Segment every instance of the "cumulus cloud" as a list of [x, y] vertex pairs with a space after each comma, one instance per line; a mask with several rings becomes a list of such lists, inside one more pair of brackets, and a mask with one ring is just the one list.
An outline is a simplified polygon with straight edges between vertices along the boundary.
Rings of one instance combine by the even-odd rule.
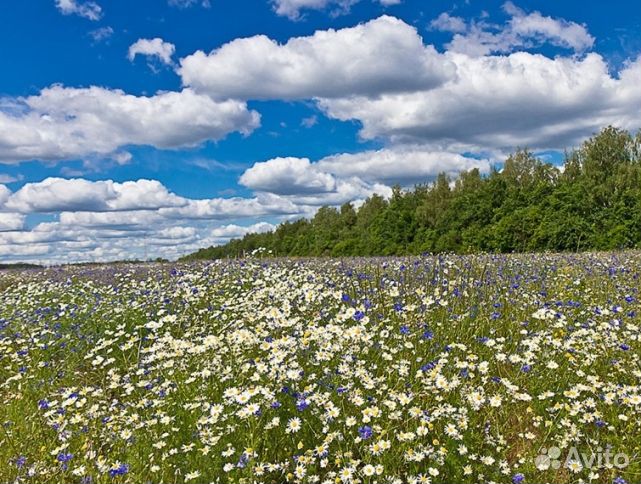
[[168, 4], [175, 7], [182, 8], [187, 8], [199, 4], [205, 8], [210, 8], [211, 5], [209, 0], [168, 0]]
[[11, 190], [4, 185], [0, 183], [0, 209], [2, 209], [6, 202], [9, 198], [11, 195]]
[[594, 39], [585, 26], [570, 21], [544, 16], [538, 11], [527, 13], [510, 2], [506, 2], [503, 7], [505, 11], [510, 17], [506, 25], [500, 26], [489, 24], [485, 21], [473, 22], [468, 26], [460, 17], [451, 17], [447, 13], [443, 13], [432, 22], [431, 26], [436, 29], [455, 33], [452, 41], [445, 46], [451, 51], [458, 52], [479, 56], [494, 53], [508, 53], [518, 48], [527, 48], [536, 46], [547, 42], [555, 46], [570, 49], [576, 52], [583, 52], [593, 46]]
[[[159, 148], [179, 148], [225, 137], [229, 132], [249, 133], [259, 125], [259, 114], [247, 108], [247, 100], [314, 100], [327, 116], [341, 120], [355, 120], [362, 123], [361, 136], [367, 139], [378, 138], [394, 143], [428, 143], [432, 152], [483, 148], [492, 150], [526, 144], [534, 148], [564, 148], [609, 122], [634, 129], [638, 128], [638, 61], [627, 64], [617, 75], [610, 74], [603, 58], [597, 54], [554, 58], [522, 52], [501, 53], [514, 47], [511, 38], [534, 43], [541, 39], [578, 49], [591, 45], [592, 39], [582, 25], [533, 13], [527, 13], [509, 3], [504, 7], [510, 18], [505, 27], [507, 43], [504, 48], [480, 43], [483, 52], [461, 53], [455, 49], [441, 53], [423, 41], [415, 28], [394, 17], [384, 16], [350, 28], [322, 30], [309, 36], [292, 38], [283, 45], [262, 35], [234, 40], [208, 54], [200, 51], [181, 59], [178, 71], [186, 88], [180, 92], [166, 92], [147, 97], [97, 87], [77, 89], [54, 86], [35, 96], [5, 101], [0, 109], [0, 163], [34, 159], [55, 160], [83, 157], [109, 157], [125, 145], [149, 145]], [[460, 19], [442, 14], [434, 25], [451, 30], [461, 30]], [[469, 36], [476, 23], [460, 36]], [[492, 56], [487, 51], [502, 51]]]
[[128, 50], [128, 57], [130, 61], [133, 61], [137, 55], [141, 55], [157, 59], [164, 64], [171, 65], [172, 63], [172, 57], [175, 52], [175, 48], [174, 44], [167, 42], [160, 38], [147, 39], [141, 38], [131, 45]]
[[301, 126], [305, 127], [306, 128], [311, 128], [317, 124], [318, 122], [318, 117], [315, 115], [311, 115], [311, 116], [303, 118], [301, 121]]
[[161, 183], [155, 180], [141, 180], [116, 183], [111, 180], [101, 181], [92, 181], [81, 179], [48, 178], [38, 183], [27, 183], [19, 190], [8, 197], [5, 203], [5, 208], [23, 213], [50, 213], [64, 211], [112, 211], [154, 209], [183, 206], [187, 204], [187, 200], [169, 192]]
[[431, 150], [425, 146], [410, 145], [393, 147], [372, 151], [340, 154], [326, 157], [320, 160], [315, 164], [318, 170], [343, 178], [356, 177], [369, 183], [383, 183], [387, 185], [399, 184], [405, 186], [422, 183], [436, 177], [439, 173], [444, 172], [454, 175], [462, 171], [478, 168], [483, 172], [489, 171], [490, 163], [489, 159], [468, 157], [457, 153]]
[[280, 44], [263, 35], [234, 40], [208, 54], [200, 51], [181, 59], [178, 71], [182, 78], [183, 84], [218, 99], [295, 99], [347, 97], [354, 95], [373, 96], [388, 92], [399, 92], [433, 88], [451, 78], [455, 73], [453, 65], [432, 46], [425, 45], [415, 28], [394, 17], [383, 16], [366, 23], [338, 30], [317, 31], [312, 36], [291, 38], [286, 44]]
[[[270, 193], [260, 193], [248, 198], [187, 199], [173, 194], [158, 181], [152, 180], [119, 183], [109, 180], [97, 181], [51, 178], [42, 182], [27, 184], [14, 193], [0, 184], [0, 256], [9, 261], [32, 261], [48, 263], [157, 257], [175, 258], [203, 247], [220, 244], [249, 232], [272, 230], [275, 225], [255, 220], [264, 215], [277, 220], [287, 217], [307, 215], [317, 208], [297, 204], [292, 200]], [[56, 215], [54, 221], [40, 223], [30, 229], [25, 226], [26, 215], [34, 213], [50, 213]], [[242, 220], [250, 221], [245, 225]]]
[[[278, 15], [285, 16], [293, 20], [299, 20], [302, 16], [301, 11], [306, 10], [330, 10], [331, 15], [335, 16], [348, 13], [351, 7], [361, 0], [272, 0], [274, 10]], [[377, 0], [384, 7], [400, 4], [402, 0]]]
[[261, 222], [246, 226], [241, 226], [234, 224], [230, 224], [215, 228], [211, 232], [211, 237], [226, 239], [241, 237], [249, 233], [262, 233], [274, 230], [277, 226], [266, 222]]
[[508, 1], [503, 5], [506, 12], [512, 15], [509, 23], [511, 31], [517, 35], [526, 38], [534, 38], [539, 37], [548, 41], [554, 45], [571, 49], [575, 51], [580, 52], [592, 47], [595, 39], [588, 31], [585, 25], [578, 24], [564, 19], [557, 19], [547, 16], [543, 16], [540, 12], [536, 11], [529, 14]]
[[47, 160], [73, 159], [92, 154], [108, 155], [125, 145], [149, 145], [159, 148], [174, 148], [199, 145], [202, 141], [219, 139], [236, 130], [247, 135], [261, 123], [258, 112], [248, 110], [245, 102], [230, 100], [218, 102], [187, 89], [177, 92], [162, 92], [150, 97], [129, 95], [120, 90], [97, 87], [83, 88], [69, 88], [56, 85], [41, 91], [39, 95], [16, 99], [9, 110], [0, 110], [0, 162], [8, 163], [34, 159]]
[[302, 209], [291, 201], [279, 196], [267, 192], [251, 198], [234, 197], [230, 198], [219, 198], [196, 200], [189, 200], [188, 204], [182, 207], [160, 209], [159, 213], [165, 217], [174, 219], [209, 220], [219, 220], [248, 217], [255, 217], [269, 215], [290, 215], [300, 213]]
[[[631, 86], [639, 82], [637, 62], [628, 63], [616, 76], [611, 74], [603, 58], [598, 54], [550, 57], [526, 52], [511, 52], [515, 47], [546, 42], [579, 51], [590, 47], [594, 40], [583, 26], [569, 21], [543, 16], [540, 12], [527, 13], [509, 3], [504, 7], [511, 19], [498, 34], [483, 31], [487, 41], [472, 41], [473, 33], [487, 24], [467, 24], [461, 19], [443, 13], [432, 26], [452, 31], [467, 30], [454, 39], [449, 50], [441, 54], [423, 41], [414, 28], [393, 17], [385, 16], [351, 28], [320, 31], [311, 36], [292, 38], [283, 45], [262, 36], [235, 40], [208, 54], [197, 52], [181, 60], [180, 74], [185, 85], [218, 99], [313, 99], [328, 117], [345, 121], [354, 120], [362, 124], [360, 135], [365, 139], [379, 138], [392, 143], [430, 144], [430, 151], [503, 150], [526, 144], [533, 148], [566, 148], [605, 125], [613, 124], [632, 129], [639, 127], [638, 98]], [[470, 41], [470, 49], [458, 49], [464, 36]]]
[[641, 103], [641, 91], [637, 87], [641, 82], [641, 59], [628, 64], [616, 77], [611, 76], [601, 55], [590, 53], [583, 58], [557, 57], [553, 59], [541, 55], [519, 52], [505, 56], [488, 56], [474, 57], [457, 53], [448, 53], [446, 57], [457, 66], [457, 79], [435, 89], [396, 94], [384, 94], [373, 100], [363, 96], [321, 100], [320, 105], [330, 117], [342, 120], [358, 120], [363, 124], [360, 134], [364, 139], [381, 138], [394, 142], [428, 143], [435, 148], [448, 151], [511, 150], [516, 146], [546, 149], [562, 149], [572, 146], [609, 123], [635, 131], [641, 124], [638, 107]]
[[463, 170], [478, 168], [485, 172], [489, 170], [490, 164], [489, 160], [466, 157], [456, 153], [431, 151], [427, 146], [400, 146], [371, 151], [331, 155], [313, 163], [307, 158], [288, 157], [272, 159], [256, 163], [241, 175], [239, 183], [253, 190], [278, 194], [303, 205], [338, 204], [354, 199], [363, 198], [374, 193], [385, 195], [390, 193], [389, 186], [396, 184], [407, 186], [428, 181], [442, 171], [454, 175]]
[[11, 257], [7, 260], [18, 260], [23, 261], [38, 260], [50, 251], [50, 247], [45, 244], [34, 244], [12, 243], [6, 244], [2, 243], [2, 233], [0, 233], [0, 257]]
[[96, 42], [101, 42], [106, 40], [110, 38], [114, 33], [113, 28], [109, 26], [105, 26], [93, 30], [88, 33], [91, 38]]
[[25, 217], [23, 214], [15, 213], [6, 213], [0, 212], [0, 232], [9, 231], [15, 231], [20, 230], [24, 227]]
[[331, 192], [336, 190], [336, 181], [331, 174], [322, 172], [312, 165], [308, 158], [285, 157], [271, 159], [267, 161], [257, 163], [243, 173], [239, 180], [239, 183], [254, 190], [269, 192], [283, 195]]
[[61, 13], [65, 15], [76, 15], [95, 21], [99, 20], [102, 16], [102, 8], [95, 1], [69, 0], [56, 0], [56, 6]]
[[0, 174], [0, 184], [10, 183], [22, 180], [23, 179], [22, 175], [17, 175], [17, 176], [6, 174]]
[[156, 211], [150, 210], [137, 210], [133, 211], [122, 212], [88, 211], [66, 211], [59, 214], [59, 224], [63, 226], [107, 229], [125, 231], [143, 231], [150, 227], [157, 227], [164, 221], [164, 217]]
[[324, 205], [337, 206], [347, 202], [353, 202], [358, 203], [374, 194], [378, 194], [387, 197], [391, 196], [392, 191], [390, 187], [373, 179], [368, 180], [348, 173], [341, 177], [335, 176], [331, 173], [331, 161], [327, 158], [315, 163], [306, 158], [287, 157], [289, 158], [276, 158], [263, 162], [257, 163], [243, 173], [239, 181], [243, 185], [256, 191], [263, 196], [277, 194], [282, 200], [286, 200], [299, 209], [293, 214], [311, 216], [317, 208]]
[[467, 24], [463, 18], [455, 16], [452, 16], [446, 12], [443, 12], [436, 18], [430, 22], [430, 27], [435, 30], [457, 33], [464, 32], [467, 30]]
[[335, 15], [348, 12], [351, 6], [360, 0], [273, 0], [274, 11], [279, 15], [285, 16], [293, 20], [298, 20], [301, 16], [301, 10], [309, 9], [314, 10], [323, 10], [328, 8], [332, 8]]
[[377, 194], [387, 198], [391, 196], [392, 190], [389, 186], [379, 183], [368, 183], [356, 177], [351, 178], [337, 179], [335, 191], [327, 192], [307, 193], [293, 194], [286, 197], [300, 207], [302, 213], [308, 216], [313, 215], [318, 207], [325, 206], [337, 206], [349, 202], [353, 202], [358, 205], [364, 200], [372, 195]]

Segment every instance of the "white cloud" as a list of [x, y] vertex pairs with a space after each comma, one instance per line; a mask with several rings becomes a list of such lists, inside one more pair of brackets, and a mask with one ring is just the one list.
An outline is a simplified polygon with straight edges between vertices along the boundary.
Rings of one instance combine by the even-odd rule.
[[320, 160], [315, 164], [318, 170], [343, 178], [356, 177], [364, 181], [372, 183], [383, 183], [389, 185], [399, 184], [406, 186], [426, 182], [442, 172], [454, 175], [462, 171], [477, 168], [484, 172], [488, 171], [490, 167], [490, 160], [467, 157], [456, 153], [430, 150], [428, 146], [409, 146], [392, 147], [373, 151], [365, 151], [351, 154], [347, 153], [329, 156]]
[[133, 61], [137, 55], [141, 55], [156, 58], [161, 62], [168, 65], [172, 65], [172, 57], [175, 52], [175, 48], [174, 44], [164, 41], [160, 38], [146, 39], [139, 39], [129, 47], [128, 54], [129, 61]]
[[301, 122], [301, 126], [305, 127], [306, 128], [310, 128], [314, 126], [318, 123], [318, 118], [315, 114], [310, 116], [302, 119]]
[[56, 0], [56, 7], [65, 15], [78, 15], [93, 21], [99, 20], [102, 16], [102, 9], [96, 2], [92, 1], [70, 0]]
[[310, 162], [308, 158], [285, 157], [271, 159], [267, 161], [257, 163], [243, 173], [239, 180], [239, 183], [254, 190], [275, 193], [281, 195], [333, 192], [337, 189], [336, 181], [332, 175], [318, 170]]
[[490, 164], [488, 160], [466, 157], [456, 153], [431, 151], [427, 146], [398, 146], [372, 151], [365, 151], [352, 154], [346, 153], [326, 157], [313, 163], [307, 158], [298, 158], [292, 157], [276, 158], [256, 163], [242, 174], [239, 183], [253, 190], [277, 194], [287, 198], [299, 205], [309, 205], [313, 206], [325, 204], [333, 205], [368, 196], [375, 192], [385, 196], [390, 193], [389, 186], [396, 184], [408, 186], [429, 181], [442, 171], [452, 175], [473, 168], [480, 168], [484, 173], [489, 170]]
[[[314, 208], [298, 206], [291, 200], [268, 193], [260, 193], [250, 198], [220, 198], [196, 200], [176, 196], [156, 180], [117, 183], [109, 180], [95, 182], [81, 179], [68, 180], [51, 178], [38, 183], [28, 184], [13, 194], [0, 184], [0, 256], [11, 261], [38, 261], [48, 263], [157, 257], [175, 258], [203, 247], [226, 242], [229, 238], [243, 235], [250, 231], [262, 231], [274, 229], [272, 224], [254, 221], [257, 217], [268, 216], [279, 219], [286, 216], [309, 214]], [[24, 227], [26, 214], [44, 212], [56, 214], [58, 220], [38, 224], [29, 230]], [[238, 224], [242, 219], [250, 219], [249, 224]]]
[[[360, 135], [365, 139], [380, 138], [389, 142], [428, 144], [431, 151], [451, 152], [459, 149], [479, 151], [511, 149], [519, 145], [546, 148], [564, 148], [610, 123], [636, 129], [640, 124], [635, 102], [636, 96], [629, 87], [638, 81], [630, 64], [616, 76], [611, 75], [602, 57], [594, 53], [583, 56], [559, 56], [554, 58], [522, 52], [490, 56], [491, 51], [508, 52], [518, 45], [548, 42], [578, 50], [590, 47], [594, 40], [583, 26], [569, 21], [544, 16], [538, 12], [527, 13], [507, 3], [505, 8], [511, 18], [499, 34], [483, 30], [487, 25], [482, 22], [467, 27], [462, 20], [445, 14], [438, 18], [437, 25], [452, 30], [468, 29], [459, 39], [467, 38], [471, 53], [465, 54], [452, 50], [439, 55], [432, 46], [425, 45], [414, 28], [395, 18], [384, 16], [353, 28], [319, 31], [312, 36], [292, 38], [283, 45], [261, 36], [235, 40], [208, 54], [197, 52], [181, 60], [180, 72], [184, 84], [218, 99], [314, 99], [328, 116], [344, 121], [355, 120], [363, 124]], [[484, 38], [477, 42], [472, 38], [477, 30]]]
[[388, 16], [383, 16], [366, 23], [338, 30], [317, 31], [312, 36], [291, 38], [286, 44], [280, 44], [262, 35], [232, 41], [208, 54], [200, 51], [181, 59], [178, 71], [185, 85], [218, 99], [305, 99], [319, 97], [348, 97], [352, 95], [376, 96], [386, 92], [398, 92], [433, 88], [454, 76], [454, 69], [448, 60], [431, 46], [424, 45], [415, 28], [398, 19]]
[[116, 164], [121, 166], [126, 165], [130, 163], [133, 157], [133, 156], [130, 152], [124, 151], [120, 151], [122, 152], [117, 152], [112, 155], [111, 154], [111, 159], [113, 159], [116, 163]]
[[178, 92], [162, 92], [150, 97], [129, 95], [122, 91], [97, 87], [83, 88], [67, 88], [56, 85], [41, 91], [39, 95], [16, 99], [11, 110], [0, 110], [0, 162], [8, 163], [34, 159], [49, 160], [73, 159], [93, 154], [109, 155], [123, 145], [149, 145], [159, 148], [176, 148], [196, 145], [204, 141], [220, 139], [235, 131], [247, 134], [260, 125], [260, 114], [247, 109], [246, 103], [232, 100], [217, 102], [207, 96], [197, 94], [188, 88]]
[[467, 25], [464, 19], [460, 17], [454, 16], [449, 15], [447, 12], [443, 12], [435, 19], [431, 21], [430, 26], [432, 29], [447, 32], [459, 33], [467, 31]]
[[609, 123], [631, 130], [637, 130], [641, 124], [638, 107], [641, 103], [641, 59], [626, 66], [617, 78], [610, 75], [606, 63], [600, 55], [592, 53], [580, 59], [564, 57], [550, 58], [540, 55], [519, 52], [504, 56], [471, 57], [463, 54], [447, 53], [448, 58], [457, 66], [457, 79], [432, 90], [395, 94], [385, 94], [373, 100], [362, 96], [320, 100], [320, 105], [330, 117], [342, 120], [359, 120], [363, 126], [359, 134], [365, 139], [382, 138], [394, 142], [429, 143], [433, 149], [446, 151], [511, 150], [518, 146], [537, 148], [563, 149], [572, 146]]
[[163, 217], [157, 211], [151, 210], [135, 210], [137, 211], [118, 212], [66, 211], [59, 214], [59, 224], [70, 227], [85, 227], [120, 230], [127, 231], [136, 230], [140, 231], [152, 227], [156, 227], [163, 222]]
[[[26, 261], [34, 260], [33, 258], [39, 259], [50, 251], [50, 246], [43, 244], [31, 244], [27, 245], [21, 244], [4, 244], [0, 242], [0, 256], [16, 258], [15, 260]], [[1, 239], [1, 233], [0, 235], [0, 241]]]
[[99, 42], [104, 41], [108, 39], [112, 36], [114, 32], [113, 28], [109, 26], [104, 26], [106, 27], [101, 27], [93, 30], [89, 32], [89, 36], [95, 41], [93, 42]]
[[456, 33], [450, 43], [446, 45], [448, 50], [478, 56], [487, 55], [493, 53], [508, 53], [513, 51], [517, 48], [527, 48], [536, 46], [547, 42], [555, 46], [574, 50], [576, 52], [583, 52], [592, 47], [594, 43], [594, 37], [590, 35], [585, 26], [563, 19], [557, 19], [543, 15], [537, 11], [528, 14], [510, 2], [506, 2], [502, 8], [511, 16], [507, 24], [503, 26], [495, 26], [482, 21], [477, 23], [473, 22], [468, 26], [461, 18], [451, 17], [445, 12], [432, 22], [432, 27], [442, 30]]
[[182, 207], [160, 209], [159, 213], [163, 216], [174, 219], [211, 220], [218, 220], [255, 217], [269, 215], [286, 215], [297, 214], [301, 212], [301, 208], [291, 201], [277, 195], [266, 193], [262, 193], [252, 198], [235, 197], [231, 198], [219, 198], [196, 200], [189, 200], [188, 204]]
[[2, 209], [4, 205], [11, 195], [11, 190], [6, 187], [5, 185], [1, 184], [0, 185], [0, 209]]
[[93, 181], [77, 179], [48, 178], [38, 183], [28, 183], [8, 198], [5, 203], [6, 208], [20, 213], [50, 213], [64, 211], [110, 211], [156, 209], [166, 207], [177, 207], [187, 205], [187, 200], [171, 193], [159, 182], [155, 180], [141, 180], [116, 183], [111, 180], [101, 181]]
[[262, 233], [274, 230], [276, 226], [272, 224], [264, 222], [260, 222], [255, 224], [247, 226], [241, 226], [234, 224], [225, 225], [215, 228], [211, 231], [211, 236], [215, 238], [229, 239], [241, 237], [249, 233]]
[[301, 16], [301, 10], [309, 9], [314, 10], [322, 10], [332, 7], [335, 15], [348, 12], [351, 6], [358, 2], [360, 0], [273, 0], [274, 10], [278, 15], [285, 16], [293, 20], [298, 20]]
[[389, 186], [378, 183], [369, 183], [364, 181], [357, 177], [351, 178], [337, 179], [335, 191], [327, 192], [293, 194], [287, 198], [300, 207], [300, 211], [307, 216], [313, 215], [317, 208], [324, 205], [333, 206], [337, 206], [349, 202], [354, 202], [358, 205], [365, 199], [375, 194], [388, 198], [393, 193]]
[[6, 213], [0, 212], [0, 232], [22, 230], [24, 226], [25, 218], [24, 214], [12, 213]]
[[[351, 7], [361, 0], [272, 0], [273, 6], [275, 11], [278, 15], [285, 16], [293, 20], [299, 20], [302, 16], [300, 11], [307, 10], [323, 10], [330, 9], [331, 16], [336, 16], [348, 13]], [[384, 7], [400, 4], [403, 0], [376, 0]]]
[[200, 3], [201, 6], [205, 8], [210, 8], [211, 4], [209, 0], [168, 0], [168, 4], [175, 7], [182, 8], [187, 8]]
[[554, 45], [571, 49], [578, 52], [584, 51], [592, 47], [595, 39], [588, 31], [584, 25], [562, 19], [555, 19], [551, 17], [543, 15], [537, 11], [527, 14], [522, 10], [517, 7], [511, 2], [504, 3], [505, 11], [513, 16], [509, 22], [511, 31], [517, 35], [526, 38], [535, 38], [540, 37], [548, 41]]
[[[308, 158], [298, 158], [292, 157], [276, 158], [256, 163], [242, 174], [239, 183], [256, 191], [263, 196], [276, 194], [281, 200], [286, 200], [298, 208], [298, 214], [312, 215], [316, 208], [322, 205], [339, 205], [346, 202], [363, 200], [375, 193], [385, 196], [391, 195], [391, 190], [387, 185], [380, 183], [372, 177], [361, 176], [368, 167], [363, 166], [350, 172], [341, 168], [334, 170], [341, 163], [337, 160], [341, 157], [348, 157], [357, 155], [339, 155], [335, 157], [329, 157], [313, 164]], [[341, 175], [336, 177], [331, 171], [335, 171]]]
[[10, 183], [22, 180], [23, 177], [21, 175], [15, 176], [7, 174], [0, 174], [0, 184]]

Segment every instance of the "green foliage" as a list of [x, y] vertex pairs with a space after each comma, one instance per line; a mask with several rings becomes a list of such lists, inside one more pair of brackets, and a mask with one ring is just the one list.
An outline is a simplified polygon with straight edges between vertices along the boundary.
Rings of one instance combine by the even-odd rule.
[[431, 183], [405, 191], [396, 186], [389, 201], [377, 195], [368, 198], [358, 209], [348, 203], [338, 208], [322, 207], [312, 219], [283, 223], [273, 233], [249, 235], [224, 245], [200, 250], [185, 259], [203, 259], [241, 256], [263, 246], [277, 256], [346, 256], [415, 254], [425, 252], [466, 252], [487, 251], [497, 252], [606, 250], [641, 247], [641, 131], [635, 136], [624, 130], [608, 126], [573, 151], [566, 153], [564, 171], [537, 158], [529, 150], [519, 149], [506, 160], [502, 170], [483, 175], [476, 169], [461, 173], [454, 182], [443, 172]]

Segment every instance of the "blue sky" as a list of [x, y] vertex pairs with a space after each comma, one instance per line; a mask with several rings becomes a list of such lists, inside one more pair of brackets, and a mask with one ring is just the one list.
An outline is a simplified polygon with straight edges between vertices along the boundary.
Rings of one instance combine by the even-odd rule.
[[563, 152], [608, 123], [635, 131], [641, 126], [641, 9], [636, 2], [513, 2], [377, 0], [256, 0], [252, 1], [140, 0], [134, 1], [37, 0], [0, 6], [0, 55], [5, 68], [0, 79], [0, 260], [54, 262], [119, 259], [147, 254], [173, 258], [197, 248], [223, 242], [251, 230], [267, 230], [281, 220], [312, 215], [320, 205], [362, 200], [373, 193], [387, 194], [394, 183], [410, 186], [445, 171], [451, 174], [477, 166], [485, 171], [517, 146], [527, 146], [559, 164]]

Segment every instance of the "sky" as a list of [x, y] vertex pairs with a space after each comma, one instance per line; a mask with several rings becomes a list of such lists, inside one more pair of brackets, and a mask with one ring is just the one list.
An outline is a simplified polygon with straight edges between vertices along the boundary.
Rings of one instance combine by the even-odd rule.
[[100, 0], [32, 0], [0, 4], [0, 262], [56, 263], [164, 257], [170, 259], [256, 231], [270, 230], [283, 221], [312, 216], [320, 206], [360, 202], [375, 193], [388, 197], [394, 184], [409, 187], [432, 180], [440, 171], [452, 175], [475, 167], [486, 173], [518, 147], [526, 147], [551, 163], [563, 163], [563, 153], [609, 124], [635, 132], [641, 127], [641, 11], [636, 0], [598, 1], [285, 0], [142, 0], [131, 2]]

